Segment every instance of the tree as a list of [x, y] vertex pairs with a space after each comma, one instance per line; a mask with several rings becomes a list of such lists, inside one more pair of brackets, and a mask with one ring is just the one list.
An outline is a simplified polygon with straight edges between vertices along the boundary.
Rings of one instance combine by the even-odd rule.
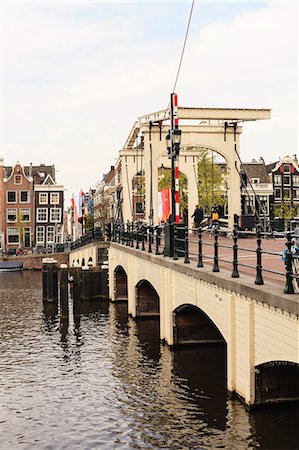
[[85, 217], [85, 227], [86, 231], [92, 230], [94, 226], [94, 217], [92, 215], [88, 214]]
[[291, 220], [294, 218], [296, 210], [292, 205], [289, 197], [284, 197], [284, 198], [280, 204], [274, 206], [274, 213], [276, 217], [280, 218], [284, 218], [285, 224], [285, 229], [289, 229], [289, 225]]
[[198, 165], [198, 202], [198, 206], [208, 213], [213, 209], [211, 208], [218, 206], [223, 205], [225, 201], [224, 196], [224, 192], [222, 188], [223, 183], [223, 179], [221, 171], [219, 166], [214, 163], [214, 157], [210, 155], [210, 150], [206, 148], [199, 148]]
[[105, 225], [109, 222], [111, 222], [110, 211], [110, 202], [109, 198], [107, 194], [102, 194], [98, 209], [100, 225], [103, 231], [105, 229]]
[[[185, 175], [181, 172], [179, 172], [179, 196], [180, 210], [182, 211], [186, 208], [188, 207], [188, 196], [187, 179]], [[159, 168], [158, 176], [159, 174], [158, 190], [160, 191], [163, 189], [171, 189], [172, 185], [172, 174], [171, 169], [167, 168], [161, 169]]]

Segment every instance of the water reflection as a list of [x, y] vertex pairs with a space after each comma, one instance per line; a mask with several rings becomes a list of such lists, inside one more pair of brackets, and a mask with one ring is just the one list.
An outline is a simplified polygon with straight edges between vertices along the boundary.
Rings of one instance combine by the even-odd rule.
[[70, 298], [68, 319], [60, 318], [58, 305], [43, 303], [41, 297], [41, 277], [39, 273], [25, 273], [14, 278], [9, 275], [0, 278], [0, 345], [1, 355], [0, 378], [0, 393], [2, 406], [1, 431], [1, 448], [10, 448], [121, 449], [190, 449], [221, 448], [231, 449], [282, 448], [298, 448], [296, 434], [298, 407], [294, 405], [283, 407], [261, 409], [250, 415], [240, 403], [226, 399], [225, 369], [226, 347], [182, 347], [173, 350], [159, 341], [159, 320], [134, 320], [127, 315], [127, 303], [110, 304], [106, 301], [82, 302], [75, 306]]

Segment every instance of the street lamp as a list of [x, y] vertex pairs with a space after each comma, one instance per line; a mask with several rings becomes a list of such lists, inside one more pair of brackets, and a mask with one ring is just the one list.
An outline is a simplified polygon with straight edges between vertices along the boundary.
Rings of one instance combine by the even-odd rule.
[[[173, 237], [174, 225], [176, 223], [178, 223], [179, 219], [179, 180], [178, 161], [181, 139], [181, 131], [178, 127], [178, 112], [177, 95], [172, 92], [170, 100], [170, 129], [167, 134], [166, 139], [167, 143], [168, 157], [171, 161], [172, 186], [171, 191], [171, 219], [170, 221], [172, 230], [171, 234]], [[172, 237], [172, 250], [174, 255], [174, 241]]]

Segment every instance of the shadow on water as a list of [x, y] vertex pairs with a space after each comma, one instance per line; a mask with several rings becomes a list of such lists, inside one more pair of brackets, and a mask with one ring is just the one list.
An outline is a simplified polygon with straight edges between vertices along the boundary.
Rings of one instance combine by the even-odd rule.
[[299, 449], [299, 404], [298, 403], [290, 403], [261, 406], [254, 410], [250, 417], [251, 428], [255, 431], [256, 439], [262, 449]]
[[173, 349], [173, 366], [174, 382], [180, 386], [184, 386], [191, 402], [197, 405], [199, 411], [203, 411], [206, 423], [210, 426], [221, 430], [225, 429], [227, 412], [226, 407], [227, 398], [226, 367], [226, 348], [225, 344], [221, 344], [213, 345], [205, 345], [181, 346]]
[[46, 331], [49, 332], [55, 331], [57, 329], [58, 319], [58, 303], [55, 302], [51, 303], [43, 302], [43, 312]]
[[157, 362], [159, 361], [161, 355], [160, 342], [160, 323], [159, 319], [146, 319], [140, 318], [136, 320], [136, 335], [140, 344], [141, 351], [147, 358]]

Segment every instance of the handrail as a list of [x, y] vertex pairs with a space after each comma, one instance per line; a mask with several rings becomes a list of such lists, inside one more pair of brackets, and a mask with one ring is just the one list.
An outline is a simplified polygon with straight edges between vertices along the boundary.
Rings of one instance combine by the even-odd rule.
[[[219, 230], [215, 229], [210, 235], [214, 242], [205, 242], [202, 238], [204, 232], [201, 227], [190, 229], [182, 224], [149, 225], [140, 221], [113, 225], [112, 241], [144, 251], [158, 255], [171, 256], [175, 261], [184, 256], [184, 263], [189, 264], [192, 259], [197, 261], [195, 266], [199, 269], [204, 267], [203, 259], [213, 260], [213, 272], [219, 272], [221, 263], [232, 266], [231, 278], [240, 278], [239, 267], [244, 267], [255, 270], [255, 284], [264, 285], [263, 273], [270, 273], [285, 277], [284, 293], [289, 294], [299, 293], [299, 257], [294, 252], [292, 238], [299, 237], [292, 232], [263, 232], [258, 224], [256, 231], [242, 231], [238, 229], [238, 225], [234, 224], [233, 233], [225, 233], [226, 237], [232, 237], [233, 241], [231, 246], [219, 240]], [[286, 250], [281, 254], [277, 252], [262, 249], [262, 237], [286, 238]], [[266, 268], [262, 264], [264, 255], [271, 255], [284, 257], [286, 270], [284, 272]], [[255, 264], [246, 264], [239, 261], [240, 251], [256, 254]], [[256, 248], [254, 249], [239, 245], [239, 238], [246, 236], [256, 241]], [[225, 259], [221, 253], [223, 249], [232, 249], [232, 259]], [[207, 254], [202, 250], [205, 246], [214, 248], [213, 254]], [[198, 248], [198, 252], [194, 253], [190, 250], [192, 242]]]

